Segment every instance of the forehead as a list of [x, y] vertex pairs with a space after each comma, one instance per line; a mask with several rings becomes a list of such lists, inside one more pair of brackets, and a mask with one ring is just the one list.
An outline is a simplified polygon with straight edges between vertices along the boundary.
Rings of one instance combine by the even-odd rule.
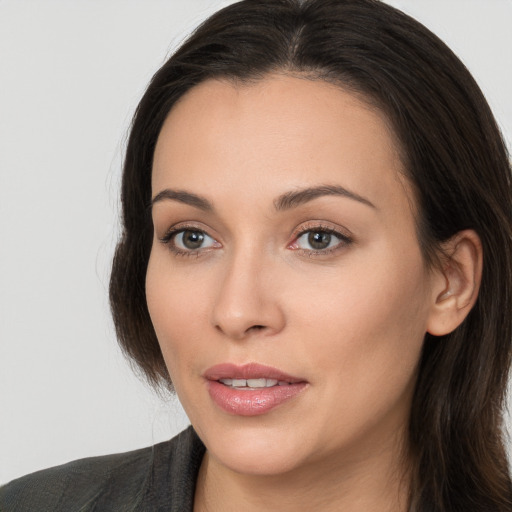
[[395, 196], [404, 194], [402, 167], [394, 136], [384, 115], [360, 97], [327, 82], [283, 75], [272, 75], [262, 80], [246, 85], [223, 80], [208, 80], [190, 90], [172, 109], [162, 128], [155, 151], [152, 181], [154, 194], [166, 187], [190, 189], [200, 187], [208, 193], [207, 183], [212, 185], [211, 192], [220, 191], [219, 182], [226, 194], [246, 195], [247, 200], [254, 199], [257, 188], [274, 189], [276, 193], [294, 188], [335, 182], [377, 200], [385, 188], [390, 201], [397, 200]]

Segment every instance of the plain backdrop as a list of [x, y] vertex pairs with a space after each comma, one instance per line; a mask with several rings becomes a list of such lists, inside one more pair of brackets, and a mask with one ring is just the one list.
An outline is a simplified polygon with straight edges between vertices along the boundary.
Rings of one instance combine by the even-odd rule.
[[[117, 235], [118, 191], [123, 150], [129, 121], [147, 82], [169, 54], [200, 21], [220, 7], [233, 2], [214, 0], [0, 0], [0, 483], [32, 471], [82, 457], [133, 449], [167, 439], [187, 425], [187, 420], [176, 399], [160, 399], [135, 377], [118, 349], [109, 315], [107, 293], [110, 262]], [[413, 15], [445, 40], [473, 72], [493, 108], [510, 148], [512, 135], [512, 0], [389, 0], [394, 5]]]

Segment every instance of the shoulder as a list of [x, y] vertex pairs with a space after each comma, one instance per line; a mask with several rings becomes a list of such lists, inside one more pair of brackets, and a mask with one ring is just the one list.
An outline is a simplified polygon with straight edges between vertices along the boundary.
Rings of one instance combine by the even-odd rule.
[[[171, 440], [154, 446], [124, 453], [83, 459], [52, 468], [36, 472], [15, 480], [0, 488], [0, 511], [5, 512], [45, 511], [64, 512], [99, 510], [121, 510], [125, 511], [148, 510], [157, 510], [161, 508], [157, 502], [164, 500], [170, 505], [176, 491], [172, 485], [174, 479], [176, 486], [183, 487], [183, 478], [188, 484], [190, 496], [185, 497], [193, 500], [193, 490], [204, 448], [193, 430], [189, 428]], [[178, 498], [182, 499], [183, 492], [178, 489]], [[154, 492], [159, 488], [163, 492]]]
[[1, 509], [6, 511], [53, 510], [85, 510], [101, 497], [108, 493], [115, 503], [116, 497], [111, 494], [121, 487], [126, 491], [143, 486], [144, 478], [150, 465], [151, 455], [151, 447], [126, 453], [88, 458], [75, 461], [62, 465], [33, 473], [13, 481], [8, 484], [0, 490], [0, 497]]

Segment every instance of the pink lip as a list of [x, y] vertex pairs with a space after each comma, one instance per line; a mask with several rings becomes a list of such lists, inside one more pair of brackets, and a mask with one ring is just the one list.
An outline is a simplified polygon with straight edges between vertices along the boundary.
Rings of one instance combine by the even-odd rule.
[[[203, 374], [208, 382], [208, 390], [211, 398], [220, 408], [231, 414], [243, 416], [252, 416], [264, 414], [272, 409], [293, 398], [306, 388], [307, 381], [284, 373], [274, 368], [254, 363], [239, 366], [228, 363], [212, 366]], [[276, 386], [265, 388], [243, 389], [232, 388], [223, 384], [218, 380], [227, 378], [236, 379], [254, 379], [263, 378], [272, 379], [289, 383], [286, 385]]]

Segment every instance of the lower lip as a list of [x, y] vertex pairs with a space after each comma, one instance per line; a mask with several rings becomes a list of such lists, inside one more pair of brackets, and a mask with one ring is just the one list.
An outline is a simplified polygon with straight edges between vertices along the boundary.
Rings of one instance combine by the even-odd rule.
[[227, 386], [217, 381], [208, 381], [208, 387], [209, 393], [214, 402], [222, 409], [227, 412], [235, 415], [246, 416], [251, 416], [262, 415], [293, 398], [306, 388], [307, 383], [303, 382], [282, 386], [277, 385], [272, 387], [247, 389], [239, 389]]

